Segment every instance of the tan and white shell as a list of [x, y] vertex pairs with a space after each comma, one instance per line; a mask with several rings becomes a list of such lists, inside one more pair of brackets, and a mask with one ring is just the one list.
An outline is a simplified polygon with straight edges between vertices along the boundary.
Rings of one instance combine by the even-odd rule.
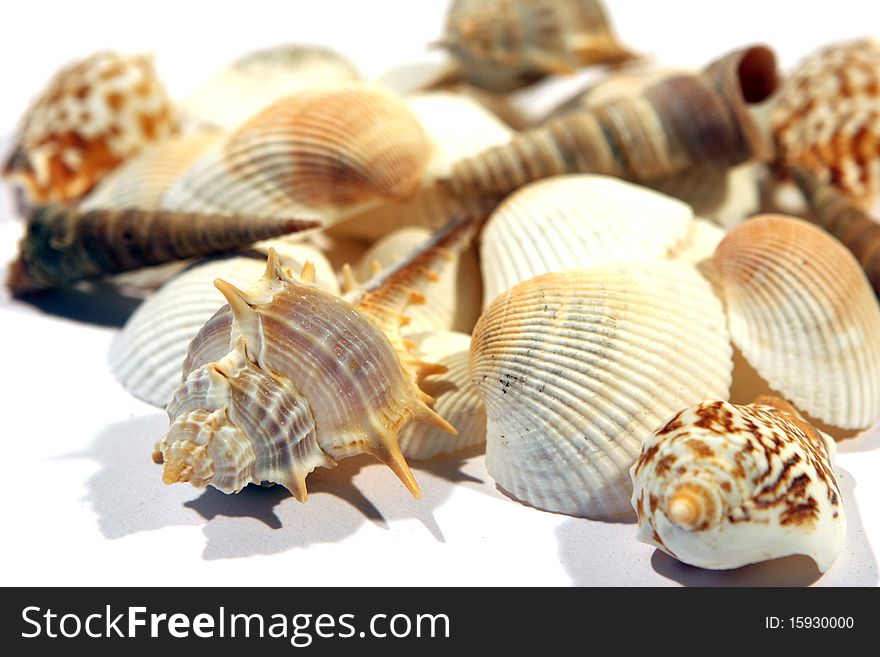
[[707, 282], [690, 266], [668, 261], [652, 261], [546, 274], [524, 282], [499, 296], [486, 310], [474, 330], [470, 364], [471, 376], [486, 406], [488, 420], [486, 466], [499, 485], [519, 500], [542, 509], [591, 518], [607, 518], [631, 513], [629, 468], [638, 456], [642, 441], [670, 412], [708, 397], [726, 398], [731, 381], [732, 356], [722, 308]]
[[705, 401], [677, 413], [645, 439], [640, 458], [632, 468], [633, 492], [632, 502], [639, 519], [638, 539], [658, 548], [682, 562], [707, 569], [730, 569], [753, 563], [797, 554], [812, 557], [821, 572], [827, 571], [839, 553], [846, 530], [846, 521], [839, 489], [832, 466], [835, 449], [833, 441], [804, 422], [790, 405], [772, 398], [760, 398], [750, 405], [736, 405], [721, 401]]

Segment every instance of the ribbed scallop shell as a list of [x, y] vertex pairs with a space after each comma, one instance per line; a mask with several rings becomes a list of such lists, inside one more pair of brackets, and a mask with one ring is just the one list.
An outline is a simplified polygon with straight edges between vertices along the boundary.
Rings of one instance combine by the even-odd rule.
[[464, 158], [473, 156], [487, 148], [510, 142], [514, 133], [505, 124], [475, 101], [461, 94], [442, 92], [414, 94], [406, 100], [407, 106], [424, 130], [431, 145], [431, 155], [423, 171], [420, 190], [410, 199], [403, 201], [392, 201], [353, 215], [334, 228], [333, 234], [370, 239], [376, 239], [402, 226], [415, 225], [437, 228], [463, 209], [462, 200], [433, 185], [438, 179], [450, 174], [455, 164]]
[[871, 38], [827, 46], [807, 57], [784, 82], [774, 102], [771, 123], [779, 147], [781, 163], [787, 166], [799, 165], [813, 171], [824, 182], [832, 182], [845, 191], [855, 200], [867, 206], [880, 192], [880, 43]]
[[633, 58], [633, 54], [620, 44], [613, 32], [602, 5], [598, 0], [456, 0], [450, 9], [444, 45], [455, 58], [461, 69], [462, 77], [475, 86], [498, 92], [514, 90], [525, 86], [549, 74], [571, 72], [582, 66], [600, 63], [616, 63]]
[[484, 406], [476, 388], [470, 378], [468, 365], [471, 337], [463, 333], [443, 331], [408, 336], [417, 346], [412, 353], [420, 359], [446, 367], [448, 371], [429, 376], [421, 382], [422, 389], [435, 400], [431, 408], [459, 431], [454, 437], [435, 427], [420, 423], [407, 426], [400, 432], [399, 441], [402, 452], [409, 459], [428, 459], [440, 454], [453, 452], [483, 444], [486, 436], [486, 415]]
[[[481, 285], [478, 261], [475, 251], [469, 248], [458, 256], [439, 272], [439, 279], [430, 287], [430, 302], [412, 306], [406, 311], [410, 320], [403, 330], [404, 335], [445, 330], [470, 332], [480, 314]], [[383, 268], [395, 265], [430, 239], [431, 233], [427, 228], [407, 227], [395, 231], [376, 243], [363, 255], [354, 272], [359, 280], [367, 280], [372, 276], [374, 263], [379, 263]]]
[[732, 354], [721, 305], [706, 281], [689, 266], [664, 260], [546, 274], [522, 283], [495, 299], [475, 327], [471, 349], [471, 376], [488, 410], [486, 466], [499, 485], [522, 501], [542, 509], [587, 517], [612, 517], [631, 512], [629, 469], [638, 455], [642, 441], [670, 412], [708, 397], [726, 398], [731, 381]]
[[182, 101], [181, 106], [187, 113], [207, 123], [231, 130], [279, 98], [306, 90], [323, 88], [356, 81], [359, 77], [357, 70], [349, 61], [337, 53], [322, 47], [285, 44], [246, 53], [218, 72]]
[[632, 503], [639, 517], [638, 539], [656, 547], [685, 563], [709, 569], [730, 569], [757, 562], [798, 554], [810, 556], [822, 572], [827, 571], [839, 553], [847, 527], [839, 489], [833, 470], [834, 442], [800, 419], [789, 405], [771, 398], [760, 398], [746, 407], [721, 401], [706, 401], [677, 413], [646, 438], [639, 461], [632, 467], [633, 492]]
[[144, 56], [125, 56], [110, 52], [101, 52], [71, 64], [58, 71], [27, 111], [2, 172], [24, 187], [32, 202], [66, 201], [79, 197], [116, 166], [151, 143], [165, 138], [178, 129], [171, 103], [163, 86], [156, 76], [151, 58]]
[[[243, 256], [204, 262], [196, 265], [170, 279], [163, 287], [144, 301], [131, 316], [122, 331], [112, 343], [109, 356], [110, 369], [123, 386], [135, 396], [153, 405], [165, 407], [181, 380], [182, 368], [189, 344], [203, 326], [225, 303], [224, 297], [212, 284], [219, 277], [241, 288], [248, 288], [260, 278], [265, 268], [265, 261]], [[282, 262], [298, 272], [306, 261], [316, 263], [318, 285], [332, 293], [338, 292], [334, 271], [319, 252], [301, 244], [296, 258], [288, 251], [283, 254]]]
[[145, 148], [143, 152], [131, 158], [102, 179], [99, 183], [77, 207], [84, 210], [103, 208], [115, 209], [136, 208], [143, 210], [158, 209], [163, 196], [201, 156], [204, 152], [222, 137], [222, 132], [205, 132], [195, 134], [176, 136]]
[[277, 101], [246, 122], [221, 143], [209, 150], [164, 196], [161, 206], [169, 208], [236, 213], [246, 212], [259, 217], [310, 211], [328, 221], [372, 203], [406, 199], [419, 188], [423, 170], [430, 156], [430, 144], [421, 127], [401, 99], [378, 86], [350, 85], [331, 90], [304, 92]]
[[493, 212], [481, 236], [481, 265], [484, 287], [484, 306], [517, 283], [548, 272], [590, 267], [615, 262], [663, 257], [687, 232], [693, 213], [685, 203], [647, 189], [610, 177], [582, 174], [553, 177], [527, 185], [512, 194]]
[[718, 246], [714, 258], [726, 302], [732, 339], [749, 362], [769, 384], [803, 411], [826, 422], [844, 428], [866, 428], [880, 417], [880, 308], [862, 270], [851, 254], [829, 234], [803, 220], [777, 215], [763, 215], [732, 229]]

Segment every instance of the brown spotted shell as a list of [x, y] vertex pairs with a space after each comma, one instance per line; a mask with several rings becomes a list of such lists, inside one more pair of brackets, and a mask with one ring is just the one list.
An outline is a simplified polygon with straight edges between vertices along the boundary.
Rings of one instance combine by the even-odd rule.
[[4, 165], [3, 172], [24, 188], [32, 203], [75, 199], [87, 192], [104, 175], [149, 144], [167, 137], [178, 129], [171, 103], [163, 86], [156, 76], [151, 59], [146, 56], [125, 56], [110, 52], [101, 52], [63, 68], [52, 78], [43, 92], [32, 104], [24, 117], [11, 153]]
[[832, 467], [835, 443], [803, 421], [788, 403], [772, 398], [760, 398], [752, 404], [743, 406], [721, 401], [707, 401], [678, 412], [644, 441], [640, 458], [632, 468], [633, 492], [632, 502], [639, 519], [639, 540], [657, 547], [684, 563], [710, 569], [727, 569], [799, 553], [813, 558], [822, 572], [829, 568], [839, 553], [846, 528], [840, 492]]

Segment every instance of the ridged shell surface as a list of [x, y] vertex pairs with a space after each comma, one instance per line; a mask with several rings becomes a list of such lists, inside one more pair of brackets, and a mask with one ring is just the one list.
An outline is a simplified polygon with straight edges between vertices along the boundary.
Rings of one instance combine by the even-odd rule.
[[669, 249], [685, 236], [693, 215], [691, 209], [680, 201], [645, 188], [610, 177], [584, 174], [553, 177], [527, 185], [509, 196], [492, 214], [481, 236], [481, 265], [484, 287], [484, 306], [517, 283], [548, 272], [590, 267], [616, 262], [663, 257]]
[[435, 400], [431, 407], [459, 431], [454, 437], [435, 427], [419, 423], [408, 426], [402, 430], [399, 439], [401, 450], [408, 459], [428, 459], [441, 454], [448, 454], [485, 443], [486, 432], [486, 415], [484, 406], [476, 388], [470, 378], [468, 366], [471, 338], [468, 334], [445, 331], [438, 331], [408, 336], [417, 346], [412, 352], [420, 359], [446, 367], [446, 372], [431, 375], [421, 382], [422, 389]]
[[151, 58], [144, 56], [125, 56], [110, 52], [100, 52], [64, 67], [52, 78], [43, 92], [31, 105], [24, 117], [10, 155], [4, 165], [3, 173], [24, 187], [32, 202], [66, 201], [80, 197], [108, 172], [149, 144], [167, 137], [177, 131], [177, 123], [170, 100], [162, 84], [156, 76]]
[[182, 101], [181, 106], [184, 111], [207, 123], [231, 130], [237, 127], [256, 113], [280, 98], [306, 90], [323, 88], [356, 81], [360, 76], [354, 66], [338, 53], [320, 47], [283, 44], [245, 54], [218, 72]]
[[739, 350], [768, 383], [803, 411], [827, 423], [846, 428], [866, 428], [880, 417], [880, 308], [865, 275], [851, 254], [836, 239], [804, 220], [778, 215], [763, 215], [732, 229], [719, 245], [714, 256], [728, 312], [731, 335]]
[[[219, 277], [239, 287], [247, 288], [254, 284], [264, 272], [265, 261], [240, 255], [229, 258], [208, 261], [196, 265], [170, 279], [163, 287], [144, 301], [131, 316], [122, 331], [112, 343], [109, 356], [111, 370], [123, 386], [136, 397], [156, 406], [165, 407], [170, 400], [174, 389], [180, 384], [183, 364], [189, 344], [203, 326], [225, 303], [224, 297], [212, 284]], [[300, 271], [306, 260], [317, 264], [318, 283], [333, 293], [339, 291], [332, 270], [319, 251], [300, 245], [298, 259], [285, 258], [283, 262], [294, 271]]]
[[827, 571], [839, 553], [847, 527], [839, 489], [833, 470], [834, 443], [801, 420], [760, 399], [753, 404], [741, 406], [721, 401], [706, 401], [677, 413], [646, 438], [638, 463], [632, 467], [633, 491], [632, 502], [639, 519], [638, 539], [658, 548], [682, 562], [707, 569], [730, 569], [757, 562], [798, 554], [810, 556], [822, 572]]
[[520, 500], [542, 509], [590, 518], [606, 518], [631, 513], [629, 467], [636, 461], [643, 439], [675, 410], [708, 397], [726, 398], [731, 381], [732, 352], [720, 302], [702, 277], [689, 266], [665, 260], [546, 274], [524, 282], [498, 297], [485, 311], [474, 331], [470, 360], [471, 376], [488, 410], [486, 466], [499, 485]]
[[277, 101], [240, 126], [225, 140], [208, 151], [164, 196], [161, 206], [172, 209], [208, 210], [264, 216], [317, 214], [327, 223], [368, 204], [408, 198], [418, 190], [424, 168], [430, 156], [430, 143], [418, 122], [400, 98], [377, 86], [358, 84], [321, 91], [303, 92]]

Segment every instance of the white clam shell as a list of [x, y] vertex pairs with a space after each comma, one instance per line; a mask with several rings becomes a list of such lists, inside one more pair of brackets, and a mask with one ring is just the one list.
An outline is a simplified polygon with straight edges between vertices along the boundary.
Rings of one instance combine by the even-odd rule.
[[640, 459], [631, 471], [634, 488], [632, 502], [639, 518], [639, 539], [664, 551], [682, 562], [708, 569], [730, 569], [752, 563], [798, 554], [810, 556], [822, 572], [829, 568], [840, 551], [846, 528], [844, 509], [832, 465], [832, 454], [826, 448], [834, 443], [788, 415], [758, 401], [745, 407], [721, 401], [707, 401], [679, 412], [661, 426], [645, 441]]
[[612, 517], [631, 512], [629, 469], [639, 453], [642, 440], [672, 411], [706, 398], [726, 398], [731, 381], [732, 353], [721, 305], [708, 284], [692, 267], [667, 261], [622, 264], [543, 275], [520, 284], [495, 299], [475, 327], [471, 351], [471, 375], [488, 410], [486, 467], [501, 487], [519, 499], [538, 508], [585, 517]]
[[684, 237], [693, 215], [691, 209], [680, 201], [639, 186], [606, 176], [575, 174], [554, 177], [528, 184], [508, 197], [491, 215], [481, 236], [481, 265], [484, 287], [484, 306], [517, 283], [547, 272], [590, 267], [616, 262], [663, 257], [671, 247]]
[[[475, 253], [471, 248], [457, 256], [443, 268], [438, 280], [427, 287], [425, 293], [426, 303], [411, 306], [406, 312], [411, 321], [404, 327], [403, 334], [408, 335], [430, 331], [445, 330], [471, 332], [480, 312], [480, 278], [478, 261]], [[427, 241], [431, 235], [431, 231], [421, 227], [407, 227], [395, 231], [377, 242], [363, 255], [355, 270], [358, 280], [365, 281], [371, 277], [373, 263], [377, 262], [385, 269], [399, 262]]]
[[697, 265], [711, 259], [717, 246], [725, 235], [725, 231], [716, 224], [700, 217], [696, 217], [690, 224], [687, 231], [680, 241], [672, 247], [667, 255], [669, 259], [693, 265]]
[[[264, 260], [242, 256], [235, 256], [230, 258], [206, 261], [198, 264], [175, 276], [137, 308], [111, 346], [109, 357], [111, 370], [123, 386], [135, 396], [153, 405], [165, 407], [170, 400], [175, 389], [180, 383], [183, 363], [191, 340], [214, 313], [227, 302], [212, 283], [218, 277], [242, 287], [250, 287], [261, 277], [265, 269]], [[319, 251], [299, 244], [294, 258], [289, 257], [295, 252], [286, 252], [285, 265], [298, 272], [306, 260], [316, 263], [316, 271], [333, 271]], [[330, 292], [337, 292], [336, 281], [325, 274], [317, 280]]]
[[421, 382], [421, 388], [435, 399], [432, 408], [458, 430], [457, 435], [453, 436], [435, 427], [424, 424], [413, 424], [404, 428], [399, 435], [401, 450], [407, 458], [427, 459], [442, 453], [449, 453], [483, 444], [486, 436], [486, 412], [476, 388], [470, 379], [468, 365], [471, 336], [462, 333], [446, 331], [440, 331], [409, 336], [418, 346], [412, 353], [423, 360], [448, 367], [448, 372], [429, 376]]
[[765, 215], [750, 220], [731, 230], [717, 248], [714, 260], [728, 312], [731, 337], [746, 359], [772, 387], [809, 415], [841, 428], [865, 428], [880, 418], [880, 307], [860, 266], [847, 249], [821, 229], [805, 221], [780, 215]]

